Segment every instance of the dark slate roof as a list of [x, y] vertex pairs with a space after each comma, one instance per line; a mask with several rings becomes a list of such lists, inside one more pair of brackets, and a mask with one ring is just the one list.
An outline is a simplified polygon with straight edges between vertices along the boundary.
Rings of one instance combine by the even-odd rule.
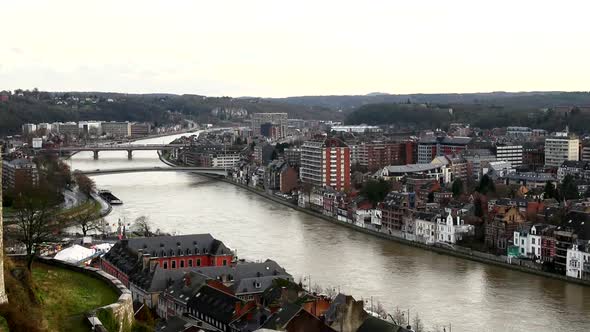
[[163, 250], [168, 256], [185, 255], [187, 251], [193, 255], [197, 248], [199, 253], [206, 253], [216, 255], [230, 254], [231, 250], [224, 245], [221, 241], [215, 239], [209, 234], [188, 234], [190, 235], [167, 236], [132, 238], [127, 240], [127, 245], [132, 251], [136, 253], [140, 250], [145, 253], [159, 256]]
[[277, 278], [293, 280], [292, 276], [286, 272], [286, 270], [273, 260], [267, 260], [264, 262], [241, 262], [231, 266], [223, 266], [193, 267], [192, 271], [199, 273], [213, 279], [219, 279], [225, 277], [234, 282], [232, 287], [236, 294], [261, 292], [272, 285], [272, 281]]
[[200, 274], [193, 272], [185, 272], [182, 277], [175, 280], [173, 284], [167, 288], [164, 292], [165, 294], [174, 298], [175, 299], [186, 303], [191, 297], [195, 295], [200, 288], [205, 285], [208, 278]]
[[159, 325], [158, 332], [189, 332], [206, 331], [201, 328], [197, 327], [197, 322], [187, 317], [179, 316], [173, 316], [167, 320], [163, 323]]
[[244, 304], [244, 302], [238, 298], [207, 285], [200, 288], [196, 294], [189, 299], [187, 306], [194, 309], [199, 312], [216, 320], [225, 324], [229, 324], [233, 321], [236, 303]]
[[562, 225], [558, 226], [558, 230], [565, 228], [570, 230], [577, 234], [579, 240], [590, 240], [590, 214], [579, 211], [570, 211], [566, 216]]
[[470, 143], [472, 139], [468, 137], [461, 137], [457, 136], [457, 137], [446, 136], [442, 137], [430, 136], [425, 136], [421, 138], [420, 137], [419, 144], [433, 144], [437, 143], [449, 145], [466, 145]]
[[409, 332], [411, 331], [401, 327], [393, 324], [381, 319], [375, 317], [369, 316], [358, 329], [357, 332]]
[[302, 307], [292, 303], [288, 303], [283, 306], [280, 310], [273, 314], [262, 326], [262, 328], [271, 329], [281, 329], [285, 327], [289, 322], [292, 319], [303, 309]]

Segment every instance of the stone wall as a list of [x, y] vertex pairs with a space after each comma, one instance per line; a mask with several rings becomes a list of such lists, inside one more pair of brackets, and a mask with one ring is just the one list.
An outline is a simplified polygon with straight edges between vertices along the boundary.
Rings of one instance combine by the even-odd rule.
[[134, 317], [132, 298], [131, 292], [116, 278], [103, 271], [92, 267], [80, 266], [52, 259], [53, 258], [40, 258], [39, 260], [43, 263], [79, 272], [104, 281], [116, 291], [119, 295], [117, 302], [108, 305], [94, 310], [88, 315], [88, 319], [93, 331], [107, 331], [96, 315], [96, 311], [103, 309], [112, 311], [120, 327], [119, 332], [125, 332], [123, 327], [131, 327]]

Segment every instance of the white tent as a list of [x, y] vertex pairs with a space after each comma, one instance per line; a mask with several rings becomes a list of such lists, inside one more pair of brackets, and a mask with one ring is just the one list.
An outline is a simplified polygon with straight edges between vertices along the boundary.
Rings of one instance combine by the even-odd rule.
[[86, 248], [79, 245], [75, 244], [72, 246], [64, 249], [57, 253], [54, 257], [54, 259], [71, 263], [77, 263], [91, 256], [95, 253], [95, 250]]

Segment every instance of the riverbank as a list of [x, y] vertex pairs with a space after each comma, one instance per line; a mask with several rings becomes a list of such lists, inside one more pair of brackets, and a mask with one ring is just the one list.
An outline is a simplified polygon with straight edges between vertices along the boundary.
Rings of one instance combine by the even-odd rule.
[[357, 226], [357, 225], [340, 221], [334, 218], [299, 206], [293, 203], [281, 198], [252, 187], [227, 179], [222, 178], [210, 177], [236, 186], [249, 191], [272, 201], [323, 220], [367, 234], [375, 236], [384, 239], [431, 251], [438, 253], [487, 264], [498, 266], [509, 269], [573, 283], [585, 286], [590, 286], [590, 281], [583, 280], [553, 273], [547, 272], [529, 267], [514, 264], [520, 262], [518, 259], [512, 259], [513, 264], [503, 261], [503, 256], [497, 256], [482, 252], [475, 251], [467, 248], [455, 249], [433, 245], [429, 245], [400, 237]]

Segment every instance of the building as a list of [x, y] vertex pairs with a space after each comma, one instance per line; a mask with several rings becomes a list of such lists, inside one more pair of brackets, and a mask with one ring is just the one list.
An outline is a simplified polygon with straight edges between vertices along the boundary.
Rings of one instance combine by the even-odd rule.
[[434, 136], [430, 135], [421, 138], [418, 143], [418, 155], [417, 162], [420, 164], [425, 163], [429, 163], [438, 156], [459, 154], [466, 149], [468, 144], [471, 142], [471, 138], [467, 137]]
[[469, 233], [473, 233], [473, 225], [465, 225], [464, 221], [460, 214], [456, 211], [452, 211], [451, 209], [445, 209], [446, 214], [446, 218], [442, 215], [437, 216], [436, 220], [437, 228], [437, 238], [438, 242], [444, 242], [454, 244], [462, 240], [464, 236], [468, 235]]
[[583, 180], [590, 180], [590, 162], [584, 161], [564, 161], [559, 167], [557, 171], [557, 179], [560, 183], [568, 175], [572, 176], [574, 179]]
[[215, 239], [209, 234], [191, 234], [193, 235], [163, 236], [124, 239], [117, 242], [100, 260], [100, 269], [119, 279], [131, 292], [134, 300], [141, 302], [146, 301], [150, 307], [156, 306], [161, 288], [153, 288], [152, 284], [157, 281], [163, 282], [164, 288], [167, 279], [176, 274], [181, 273], [183, 269], [205, 266], [225, 266], [230, 265], [234, 258], [234, 253], [220, 241]]
[[37, 125], [35, 124], [23, 124], [22, 127], [22, 134], [25, 135], [31, 135], [35, 134], [37, 129]]
[[514, 234], [517, 230], [522, 230], [526, 225], [526, 217], [517, 207], [509, 206], [500, 206], [496, 209], [494, 218], [486, 223], [485, 228], [485, 242], [488, 247], [503, 252], [507, 250], [509, 243], [512, 242]]
[[389, 165], [402, 165], [413, 162], [413, 142], [386, 142], [374, 141], [369, 143], [363, 143], [350, 146], [351, 150], [351, 164], [367, 168], [367, 170], [372, 172]]
[[472, 149], [464, 151], [461, 155], [465, 160], [467, 164], [467, 176], [475, 180], [479, 180], [483, 173], [483, 169], [486, 164], [490, 162], [496, 161], [496, 156], [488, 149]]
[[381, 230], [390, 234], [393, 232], [398, 232], [402, 231], [404, 224], [404, 216], [408, 215], [410, 210], [416, 208], [416, 195], [412, 192], [390, 192], [383, 201], [378, 205], [377, 210], [379, 210], [381, 214]]
[[505, 180], [507, 185], [515, 184], [518, 185], [522, 185], [526, 187], [530, 190], [536, 188], [544, 188], [547, 182], [551, 182], [552, 184], [556, 185], [556, 176], [551, 173], [522, 172], [510, 172], [502, 178]]
[[39, 173], [36, 164], [27, 159], [15, 159], [11, 161], [4, 161], [2, 165], [2, 186], [5, 191], [18, 191], [30, 186], [37, 186], [39, 182]]
[[497, 144], [495, 148], [496, 152], [496, 159], [499, 161], [505, 161], [510, 162], [513, 168], [519, 168], [523, 163], [523, 145], [505, 144]]
[[566, 270], [566, 275], [570, 277], [585, 280], [590, 280], [590, 253], [588, 244], [573, 244], [571, 249], [567, 249]]
[[582, 146], [581, 159], [583, 161], [590, 161], [590, 142], [586, 141], [585, 141]]
[[567, 136], [567, 133], [559, 133], [555, 136], [549, 137], [545, 139], [545, 166], [552, 167], [560, 167], [564, 161], [579, 161], [579, 139]]
[[350, 160], [350, 148], [343, 142], [336, 138], [329, 138], [320, 140], [306, 141], [301, 148], [301, 157], [300, 178], [303, 183], [310, 184], [317, 187], [330, 187], [338, 191], [343, 191], [350, 188], [350, 169], [351, 165]]
[[[288, 122], [288, 117], [287, 113], [253, 113], [251, 121], [252, 121], [252, 130], [254, 136], [265, 136], [270, 138], [279, 139], [283, 138], [287, 136]], [[263, 133], [263, 127], [266, 132]]]
[[347, 125], [349, 126], [341, 125], [331, 126], [330, 130], [336, 132], [357, 133], [375, 133], [382, 132], [381, 128], [377, 126], [367, 125]]
[[58, 126], [58, 133], [63, 136], [66, 137], [75, 138], [73, 137], [78, 137], [80, 133], [80, 129], [78, 124], [74, 122], [68, 122], [66, 123], [59, 123]]
[[414, 215], [415, 229], [415, 236], [417, 241], [427, 244], [434, 244], [437, 240], [437, 229], [436, 215], [433, 213], [423, 212], [419, 212]]
[[127, 137], [131, 136], [131, 124], [128, 122], [117, 122], [111, 121], [113, 122], [102, 122], [101, 125], [102, 134], [111, 137]]
[[532, 129], [528, 127], [510, 126], [506, 128], [506, 135], [513, 137], [518, 138], [528, 137], [532, 135]]
[[0, 183], [0, 199], [0, 304], [5, 304], [8, 300], [5, 289], [4, 278], [3, 274], [4, 270], [3, 265], [4, 262], [3, 257], [4, 253], [3, 238], [3, 213], [2, 208], [3, 204], [2, 200], [3, 178], [2, 169], [3, 171], [3, 162], [0, 157]]
[[[260, 143], [255, 145], [254, 150], [254, 161], [259, 165], [267, 165], [272, 159], [272, 155], [274, 150], [274, 146], [270, 144], [263, 142], [265, 143]], [[300, 153], [299, 155], [299, 161], [300, 159]]]
[[299, 148], [287, 148], [285, 149], [284, 150], [284, 157], [287, 162], [290, 166], [297, 167], [301, 166], [301, 149]]
[[130, 130], [132, 138], [133, 137], [142, 136], [146, 136], [150, 134], [152, 129], [150, 123], [132, 123], [131, 126]]

